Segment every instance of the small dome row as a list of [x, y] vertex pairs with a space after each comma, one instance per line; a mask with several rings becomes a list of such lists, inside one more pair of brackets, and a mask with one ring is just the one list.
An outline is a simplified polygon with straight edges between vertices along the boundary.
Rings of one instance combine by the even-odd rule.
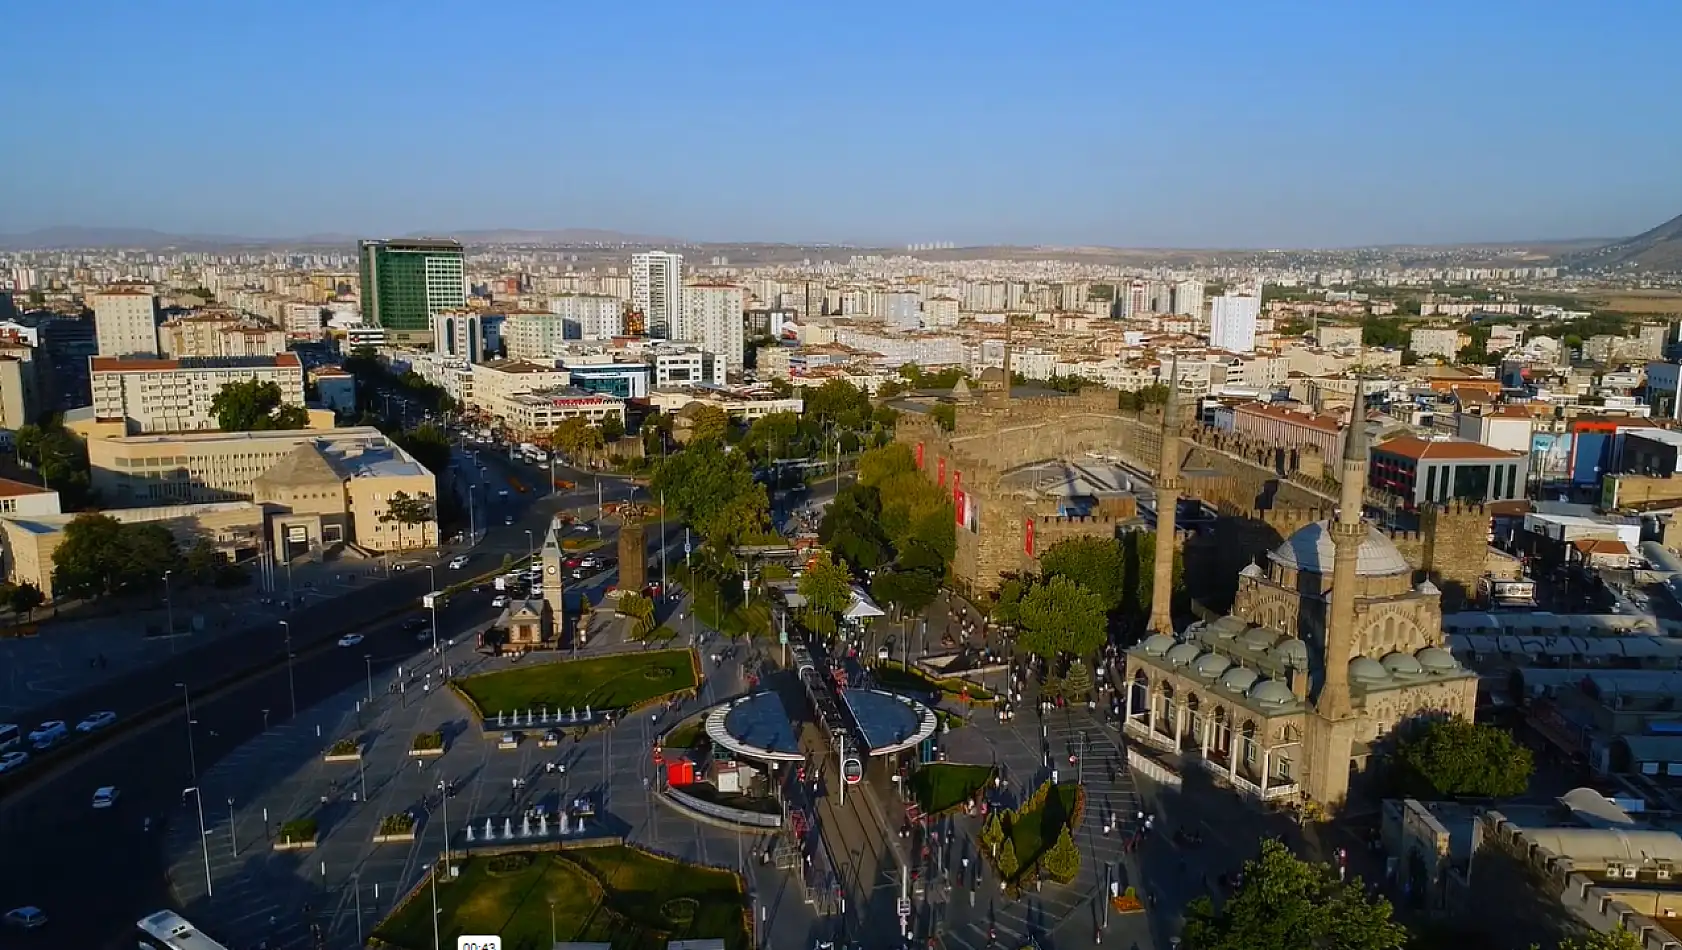
[[[1459, 671], [1460, 666], [1448, 650], [1438, 647], [1426, 647], [1411, 655], [1400, 652], [1391, 653], [1380, 660], [1359, 656], [1351, 660], [1348, 672], [1353, 683], [1373, 684], [1395, 679], [1406, 681]], [[1253, 678], [1240, 686], [1231, 685], [1234, 674], [1251, 672], [1235, 668], [1232, 660], [1216, 652], [1203, 650], [1196, 642], [1179, 642], [1164, 633], [1146, 639], [1140, 647], [1147, 656], [1160, 657], [1174, 667], [1189, 667], [1194, 676], [1211, 681], [1219, 680], [1222, 686], [1237, 692], [1246, 692], [1254, 682]], [[1268, 649], [1271, 660], [1292, 670], [1307, 670], [1309, 663], [1308, 645], [1298, 639], [1286, 639], [1273, 646], [1274, 635], [1262, 628], [1255, 628], [1244, 635], [1261, 645], [1244, 644], [1256, 650]], [[1250, 638], [1250, 634], [1262, 634], [1257, 638]]]

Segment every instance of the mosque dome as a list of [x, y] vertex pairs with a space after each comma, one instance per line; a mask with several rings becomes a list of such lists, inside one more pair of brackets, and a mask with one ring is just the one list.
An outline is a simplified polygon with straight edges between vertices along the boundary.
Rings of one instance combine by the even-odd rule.
[[1295, 701], [1295, 697], [1288, 686], [1277, 680], [1264, 680], [1254, 685], [1248, 692], [1248, 698], [1254, 701], [1265, 705], [1278, 706], [1288, 705]]
[[1383, 682], [1389, 679], [1389, 672], [1382, 663], [1369, 657], [1359, 656], [1350, 661], [1348, 672], [1352, 682], [1366, 684]]
[[1146, 638], [1141, 645], [1142, 650], [1147, 656], [1160, 657], [1177, 644], [1175, 638], [1166, 634], [1159, 633]]
[[1197, 659], [1193, 664], [1193, 670], [1195, 674], [1203, 678], [1213, 680], [1221, 675], [1232, 666], [1232, 661], [1218, 654], [1207, 653]]
[[1460, 667], [1459, 663], [1448, 650], [1438, 647], [1427, 647], [1418, 651], [1414, 656], [1425, 670], [1435, 673], [1444, 673], [1457, 671]]
[[1221, 678], [1219, 686], [1232, 692], [1245, 694], [1260, 677], [1256, 671], [1246, 668], [1236, 668], [1228, 670]]
[[1383, 657], [1382, 664], [1387, 671], [1398, 677], [1417, 677], [1424, 674], [1424, 670], [1419, 660], [1408, 654], [1400, 652], [1395, 652]]
[[1192, 643], [1180, 643], [1169, 649], [1163, 657], [1173, 666], [1185, 666], [1196, 660], [1201, 651], [1197, 645]]
[[1297, 670], [1307, 670], [1309, 661], [1309, 651], [1306, 643], [1299, 639], [1291, 638], [1281, 642], [1272, 649], [1271, 656], [1277, 662], [1289, 668]]
[[[1335, 555], [1335, 547], [1327, 521], [1319, 521], [1305, 526], [1293, 533], [1270, 554], [1271, 560], [1286, 568], [1330, 576]], [[1358, 547], [1357, 572], [1359, 576], [1388, 576], [1411, 573], [1411, 567], [1390, 539], [1369, 524], [1366, 537]]]
[[1262, 651], [1272, 647], [1279, 637], [1276, 632], [1264, 627], [1256, 627], [1247, 631], [1239, 637], [1239, 642], [1245, 647], [1252, 650]]

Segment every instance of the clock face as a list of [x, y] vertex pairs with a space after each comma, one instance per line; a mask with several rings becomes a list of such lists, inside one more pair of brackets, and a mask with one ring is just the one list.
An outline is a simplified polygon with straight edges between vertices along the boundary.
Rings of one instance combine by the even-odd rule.
[[556, 574], [558, 570], [556, 565], [551, 564], [547, 566], [546, 570], [550, 575]]

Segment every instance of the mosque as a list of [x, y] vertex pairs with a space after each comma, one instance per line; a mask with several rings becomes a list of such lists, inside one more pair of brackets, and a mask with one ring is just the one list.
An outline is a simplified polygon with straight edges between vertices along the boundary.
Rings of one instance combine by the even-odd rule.
[[[1477, 675], [1460, 667], [1445, 647], [1440, 592], [1428, 579], [1415, 583], [1413, 570], [1391, 540], [1363, 519], [1362, 500], [1368, 465], [1364, 428], [1352, 426], [1342, 457], [1340, 506], [1335, 519], [1305, 525], [1272, 551], [1265, 564], [1244, 568], [1231, 614], [1211, 622], [1195, 624], [1176, 636], [1169, 612], [1176, 504], [1180, 493], [1177, 394], [1172, 392], [1163, 423], [1162, 458], [1156, 483], [1158, 524], [1151, 635], [1127, 652], [1126, 732], [1130, 739], [1188, 758], [1242, 792], [1263, 799], [1309, 800], [1335, 810], [1348, 798], [1352, 775], [1363, 770], [1374, 750], [1403, 725], [1425, 718], [1474, 715]], [[1363, 397], [1357, 392], [1354, 419], [1363, 418]]]

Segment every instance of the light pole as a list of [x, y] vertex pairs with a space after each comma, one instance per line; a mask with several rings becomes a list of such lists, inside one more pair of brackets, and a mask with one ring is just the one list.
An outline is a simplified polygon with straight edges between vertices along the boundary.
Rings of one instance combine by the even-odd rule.
[[551, 946], [557, 944], [556, 926], [555, 919], [555, 902], [551, 898], [548, 902], [551, 927]]
[[436, 887], [439, 870], [435, 867], [431, 875], [431, 889], [434, 938], [434, 950], [441, 950], [439, 930], [439, 910], [437, 902], [437, 891]]
[[371, 654], [365, 654], [365, 661], [367, 681], [367, 699], [370, 704], [373, 700], [371, 672]]
[[213, 896], [213, 885], [208, 850], [208, 836], [205, 826], [202, 797], [199, 787], [196, 784], [183, 790], [183, 795], [192, 794], [195, 800], [200, 831], [201, 846], [206, 877], [207, 897]]
[[[437, 611], [439, 598], [434, 596], [430, 598], [431, 603], [432, 651], [435, 655], [439, 653], [438, 640], [438, 624]], [[429, 581], [431, 589], [435, 594], [439, 592], [436, 580], [436, 569], [434, 565], [427, 563], [426, 567], [429, 572]]]
[[280, 624], [284, 630], [291, 715], [294, 720], [297, 715], [297, 708], [295, 686], [294, 657], [292, 646], [289, 620], [279, 620]]
[[235, 824], [234, 799], [228, 796], [227, 801], [229, 810], [230, 822], [230, 826], [229, 830], [231, 847], [237, 858], [239, 851], [237, 844], [237, 834]]
[[364, 945], [362, 911], [360, 897], [360, 889], [359, 872], [352, 875], [353, 886], [355, 889], [355, 897], [357, 924], [357, 942], [358, 946]]
[[187, 732], [187, 742], [189, 754], [190, 778], [195, 787], [198, 783], [196, 768], [196, 753], [193, 730], [195, 723], [192, 717], [192, 710], [188, 686], [183, 682], [177, 682], [176, 686], [182, 689], [183, 693]]
[[534, 539], [532, 530], [528, 529], [524, 531], [528, 540], [528, 566], [533, 563], [535, 558], [534, 551]]
[[443, 858], [445, 866], [449, 866], [450, 857], [449, 842], [450, 832], [447, 807], [447, 801], [449, 796], [447, 782], [441, 779], [438, 784], [441, 796], [440, 800], [443, 818], [443, 831], [444, 837]]
[[170, 583], [172, 570], [164, 570], [162, 579], [165, 591], [166, 613], [166, 623], [171, 645], [171, 650], [173, 654], [174, 637], [175, 631], [173, 620], [173, 608]]

